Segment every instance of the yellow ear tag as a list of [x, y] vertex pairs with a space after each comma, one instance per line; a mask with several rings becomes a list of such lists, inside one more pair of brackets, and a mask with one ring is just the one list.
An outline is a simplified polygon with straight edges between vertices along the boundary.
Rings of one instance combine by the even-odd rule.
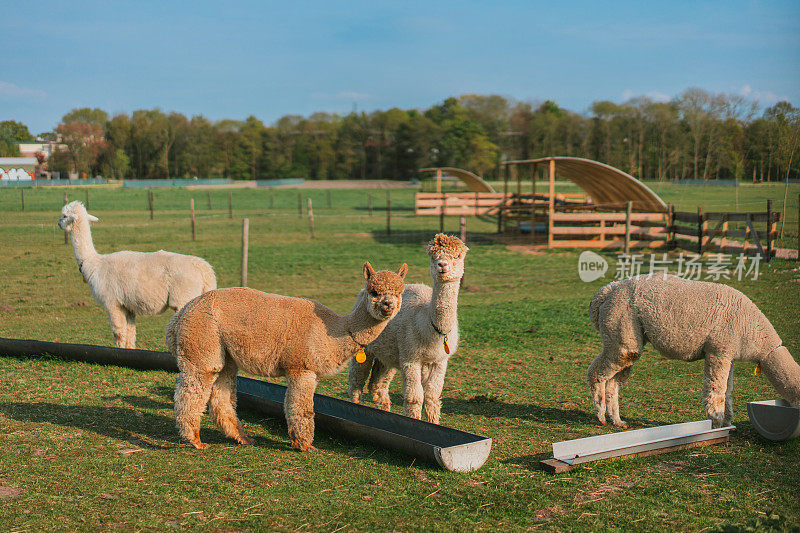
[[445, 335], [444, 342], [444, 349], [445, 353], [449, 355], [451, 352], [447, 341], [447, 337]]
[[358, 363], [363, 364], [366, 360], [366, 356], [365, 352], [363, 348], [360, 348], [357, 353], [355, 358]]
[[760, 363], [757, 363], [753, 372], [754, 376], [759, 376], [761, 373]]

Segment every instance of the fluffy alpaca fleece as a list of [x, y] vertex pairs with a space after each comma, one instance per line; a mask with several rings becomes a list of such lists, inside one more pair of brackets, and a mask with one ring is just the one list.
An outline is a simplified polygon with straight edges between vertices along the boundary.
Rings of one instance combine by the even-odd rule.
[[137, 315], [150, 316], [159, 314], [169, 308], [178, 309], [197, 296], [216, 287], [216, 279], [212, 267], [202, 258], [163, 251], [148, 252], [121, 251], [105, 255], [96, 253], [92, 240], [89, 222], [99, 221], [96, 217], [88, 213], [81, 202], [75, 201], [64, 206], [58, 224], [70, 237], [80, 273], [90, 288], [93, 298], [107, 311], [114, 335], [116, 348], [136, 348], [136, 326], [135, 319]]
[[732, 363], [738, 360], [757, 362], [777, 392], [794, 406], [800, 406], [800, 367], [786, 348], [770, 322], [748, 297], [733, 288], [720, 284], [687, 280], [673, 276], [642, 276], [614, 282], [600, 289], [590, 302], [590, 318], [602, 336], [603, 350], [588, 368], [588, 382], [598, 418], [604, 425], [606, 411], [615, 426], [628, 427], [620, 418], [618, 403], [619, 388], [629, 375], [633, 364], [641, 355], [644, 345], [648, 341], [665, 357], [687, 361], [705, 360], [703, 399], [704, 408], [714, 427], [730, 424], [732, 417]]
[[359, 292], [351, 313], [342, 316], [315, 301], [270, 294], [247, 288], [234, 288], [211, 291], [193, 300], [173, 316], [166, 329], [166, 342], [172, 354], [176, 356], [179, 372], [175, 394], [175, 409], [177, 425], [180, 435], [198, 449], [208, 447], [199, 438], [200, 421], [207, 403], [218, 428], [241, 444], [251, 444], [236, 415], [236, 376], [239, 369], [261, 376], [286, 376], [288, 384], [284, 407], [292, 446], [303, 451], [313, 450], [314, 426], [313, 398], [318, 377], [338, 373], [357, 352], [376, 338], [400, 308], [407, 265], [403, 264], [397, 272], [375, 272], [367, 262], [364, 266], [365, 288]]
[[[464, 260], [468, 249], [458, 237], [439, 234], [428, 244], [427, 251], [430, 258], [430, 271], [433, 282], [433, 288], [420, 284], [407, 285], [403, 295], [402, 309], [380, 336], [366, 348], [367, 359], [363, 364], [351, 359], [349, 371], [349, 395], [356, 404], [360, 401], [364, 385], [369, 376], [369, 389], [374, 401], [381, 409], [390, 410], [389, 386], [398, 368], [402, 371], [404, 386], [404, 414], [419, 419], [424, 408], [427, 419], [433, 423], [439, 423], [441, 408], [441, 394], [449, 358], [455, 353], [459, 339], [457, 308], [460, 281], [464, 273]], [[445, 348], [445, 337], [449, 352]]]

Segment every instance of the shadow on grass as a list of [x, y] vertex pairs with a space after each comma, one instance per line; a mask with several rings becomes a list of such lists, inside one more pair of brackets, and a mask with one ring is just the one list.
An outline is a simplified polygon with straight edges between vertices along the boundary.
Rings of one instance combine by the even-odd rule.
[[[443, 398], [442, 413], [474, 415], [483, 416], [489, 418], [509, 418], [570, 424], [597, 425], [598, 423], [593, 413], [576, 409], [564, 409], [531, 404], [522, 404], [506, 402], [496, 399], [484, 399], [480, 397], [470, 399]], [[640, 427], [650, 427], [661, 424], [660, 421], [631, 417], [625, 419], [633, 429]]]
[[[140, 412], [136, 410], [119, 407], [56, 404], [43, 402], [31, 403], [18, 403], [2, 402], [0, 406], [0, 412], [10, 419], [41, 424], [53, 424], [92, 432], [129, 443], [135, 446], [147, 449], [169, 449], [187, 445], [179, 440], [173, 417]], [[201, 432], [202, 440], [209, 444], [230, 444], [234, 442], [218, 430], [203, 428]], [[146, 397], [124, 396], [122, 400], [135, 406], [149, 409], [154, 408], [162, 408], [166, 406], [153, 401]], [[274, 449], [287, 449], [287, 443], [263, 436], [253, 436], [257, 446]], [[242, 420], [265, 426], [262, 418], [251, 416], [243, 413]]]

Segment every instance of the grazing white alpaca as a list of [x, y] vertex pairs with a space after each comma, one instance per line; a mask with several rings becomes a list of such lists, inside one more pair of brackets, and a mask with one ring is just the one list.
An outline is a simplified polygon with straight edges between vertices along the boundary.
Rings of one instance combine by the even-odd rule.
[[448, 360], [456, 351], [459, 339], [457, 307], [460, 282], [464, 272], [464, 260], [468, 249], [458, 237], [439, 234], [428, 244], [427, 252], [430, 257], [430, 270], [434, 288], [421, 284], [406, 285], [401, 310], [377, 339], [367, 346], [365, 363], [351, 360], [348, 379], [350, 399], [359, 404], [364, 385], [369, 375], [369, 390], [378, 408], [390, 410], [389, 386], [398, 368], [403, 372], [404, 414], [420, 420], [423, 407], [428, 421], [438, 424], [440, 419], [441, 397]]
[[771, 323], [749, 298], [737, 290], [722, 284], [688, 280], [669, 275], [643, 275], [610, 283], [599, 290], [592, 299], [589, 307], [591, 320], [602, 336], [603, 349], [588, 368], [588, 382], [599, 421], [605, 425], [607, 412], [615, 426], [626, 428], [627, 424], [619, 416], [618, 397], [620, 388], [629, 375], [633, 364], [641, 355], [645, 343], [650, 342], [664, 357], [686, 361], [705, 360], [705, 377], [703, 387], [703, 404], [714, 428], [730, 424], [732, 417], [732, 363], [737, 360], [757, 362], [772, 385], [792, 406], [800, 407], [800, 367], [785, 347]]
[[216, 288], [216, 279], [212, 267], [202, 258], [163, 251], [148, 252], [121, 251], [105, 255], [96, 253], [92, 240], [89, 223], [99, 219], [88, 213], [81, 202], [74, 201], [64, 206], [58, 225], [70, 236], [79, 271], [90, 288], [94, 299], [107, 311], [115, 339], [115, 347], [135, 349], [136, 337], [135, 315], [150, 316], [160, 314], [168, 308], [176, 310], [203, 293]]

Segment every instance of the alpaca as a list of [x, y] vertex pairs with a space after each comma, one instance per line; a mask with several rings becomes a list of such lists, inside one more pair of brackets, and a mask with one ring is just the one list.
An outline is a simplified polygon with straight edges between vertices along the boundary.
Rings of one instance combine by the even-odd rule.
[[216, 288], [216, 279], [212, 267], [202, 258], [163, 251], [148, 252], [121, 251], [105, 255], [96, 253], [92, 240], [89, 222], [98, 222], [98, 218], [88, 213], [81, 202], [74, 201], [64, 206], [58, 224], [70, 237], [80, 273], [90, 288], [94, 300], [107, 311], [115, 340], [115, 348], [136, 348], [136, 315], [149, 316], [160, 314], [168, 308], [176, 310], [198, 295]]
[[252, 374], [264, 376], [286, 376], [288, 384], [284, 407], [292, 447], [313, 452], [314, 424], [313, 399], [318, 377], [338, 373], [349, 360], [377, 337], [400, 308], [407, 266], [403, 264], [396, 273], [387, 271], [375, 272], [369, 262], [362, 267], [366, 281], [349, 315], [339, 315], [316, 301], [270, 294], [247, 288], [233, 288], [211, 291], [193, 300], [173, 316], [166, 329], [166, 343], [177, 360], [179, 372], [175, 393], [175, 409], [177, 425], [180, 435], [198, 449], [208, 448], [199, 438], [200, 421], [207, 402], [216, 425], [228, 436], [241, 444], [251, 444], [236, 415], [236, 377], [239, 367]]
[[378, 339], [367, 346], [365, 362], [351, 360], [348, 377], [350, 399], [356, 403], [360, 402], [363, 387], [371, 371], [369, 389], [375, 402], [381, 409], [390, 410], [389, 385], [397, 370], [402, 370], [403, 382], [404, 414], [420, 420], [423, 407], [428, 421], [438, 424], [440, 419], [441, 397], [448, 360], [456, 351], [459, 339], [457, 307], [460, 282], [464, 272], [464, 260], [468, 249], [458, 237], [437, 234], [426, 248], [430, 259], [430, 273], [433, 280], [433, 288], [420, 284], [407, 285], [403, 295], [403, 305], [397, 317], [392, 320]]
[[671, 275], [657, 276], [644, 275], [610, 283], [597, 292], [590, 303], [590, 318], [602, 336], [603, 350], [588, 367], [588, 382], [599, 421], [605, 425], [607, 412], [615, 426], [626, 428], [627, 424], [620, 419], [618, 403], [619, 390], [648, 341], [665, 357], [687, 361], [705, 359], [705, 374], [703, 388], [703, 406], [714, 427], [729, 425], [732, 419], [732, 363], [737, 360], [756, 362], [773, 386], [792, 406], [800, 407], [800, 367], [786, 348], [770, 322], [749, 298], [739, 291], [722, 284], [688, 280]]

